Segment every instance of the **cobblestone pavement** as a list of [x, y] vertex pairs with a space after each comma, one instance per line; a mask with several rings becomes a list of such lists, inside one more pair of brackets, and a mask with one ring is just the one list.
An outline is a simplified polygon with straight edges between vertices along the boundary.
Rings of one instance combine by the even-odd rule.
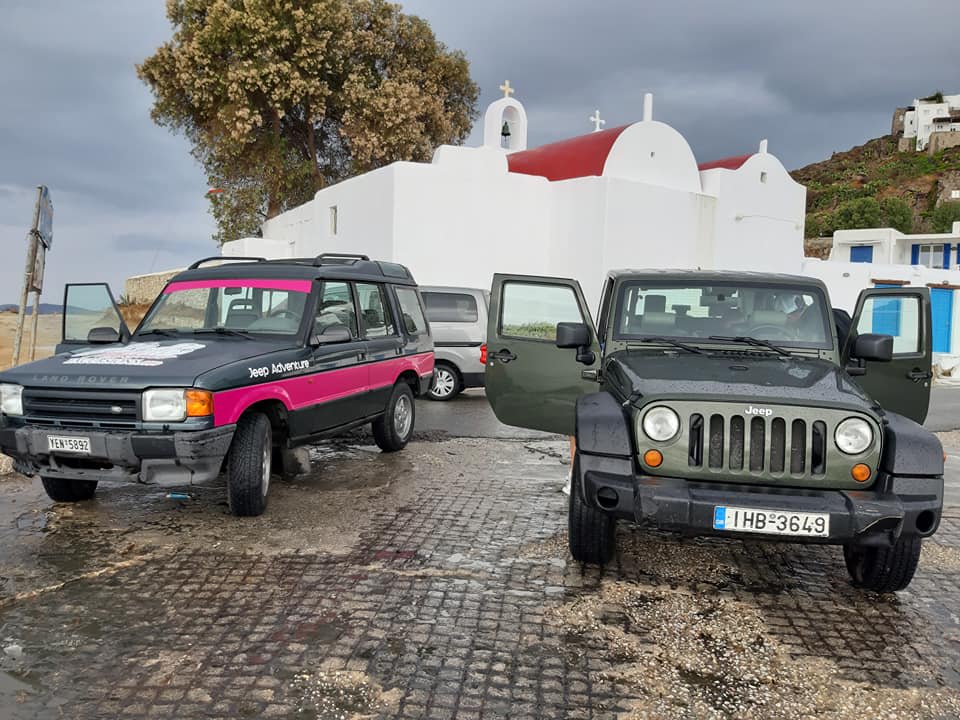
[[0, 481], [0, 717], [350, 718], [596, 718], [957, 717], [960, 713], [960, 516], [947, 518], [935, 543], [927, 543], [918, 576], [907, 592], [882, 597], [850, 588], [836, 548], [676, 538], [620, 529], [620, 557], [607, 570], [581, 569], [566, 553], [563, 441], [460, 439], [413, 443], [404, 453], [381, 455], [368, 446], [334, 445], [317, 451], [312, 475], [271, 488], [271, 506], [261, 519], [235, 519], [227, 514], [222, 486], [193, 491], [191, 502], [170, 501], [161, 490], [106, 489], [93, 502], [72, 506], [50, 504], [35, 483], [13, 476]]

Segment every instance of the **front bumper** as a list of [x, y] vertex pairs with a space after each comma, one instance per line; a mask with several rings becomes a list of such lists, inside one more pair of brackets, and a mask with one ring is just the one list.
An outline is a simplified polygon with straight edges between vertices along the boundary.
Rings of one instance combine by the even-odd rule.
[[[235, 425], [195, 431], [144, 433], [133, 431], [112, 431], [65, 429], [26, 425], [0, 428], [0, 451], [14, 459], [14, 470], [23, 474], [55, 478], [125, 483], [132, 482], [160, 485], [198, 484], [217, 478], [233, 437]], [[91, 453], [83, 455], [48, 451], [48, 435], [89, 437]]]
[[[943, 477], [895, 477], [881, 473], [869, 490], [829, 490], [749, 485], [719, 482], [694, 482], [678, 478], [653, 476], [636, 473], [630, 460], [580, 454], [580, 484], [585, 502], [619, 518], [630, 520], [642, 526], [696, 535], [716, 535], [746, 538], [833, 544], [890, 545], [902, 535], [932, 536], [939, 524], [943, 502]], [[798, 512], [830, 513], [829, 537], [817, 537], [735, 532], [713, 529], [714, 511], [717, 505]]]

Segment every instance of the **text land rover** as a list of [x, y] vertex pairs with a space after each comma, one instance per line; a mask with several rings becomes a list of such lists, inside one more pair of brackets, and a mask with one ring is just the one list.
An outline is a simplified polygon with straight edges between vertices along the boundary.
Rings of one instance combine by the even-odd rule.
[[488, 332], [487, 396], [501, 422], [577, 437], [569, 509], [569, 547], [575, 560], [603, 564], [614, 556], [617, 519], [680, 533], [841, 544], [853, 583], [879, 592], [906, 588], [917, 568], [922, 540], [937, 531], [942, 511], [944, 458], [939, 440], [921, 426], [927, 413], [931, 376], [930, 302], [928, 288], [876, 288], [862, 291], [848, 333], [845, 322], [838, 330], [824, 284], [811, 278], [753, 273], [682, 271], [617, 271], [607, 277], [596, 328], [577, 281], [514, 275], [494, 276]]
[[427, 391], [433, 369], [432, 341], [417, 286], [406, 267], [358, 256], [326, 255], [308, 259], [207, 258], [171, 279], [132, 335], [126, 328], [106, 284], [68, 285], [65, 293], [62, 342], [55, 356], [0, 372], [0, 450], [13, 458], [16, 471], [40, 477], [49, 496], [59, 502], [92, 498], [99, 482], [133, 482], [170, 485], [207, 482], [226, 470], [229, 505], [235, 515], [259, 515], [265, 510], [272, 471], [279, 462], [288, 474], [297, 462], [292, 448], [371, 422], [376, 444], [385, 451], [402, 450], [414, 432], [415, 396]]

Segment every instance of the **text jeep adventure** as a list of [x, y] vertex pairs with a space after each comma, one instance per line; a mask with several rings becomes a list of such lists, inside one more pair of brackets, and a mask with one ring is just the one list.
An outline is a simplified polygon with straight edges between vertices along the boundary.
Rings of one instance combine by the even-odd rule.
[[0, 372], [0, 450], [13, 458], [16, 471], [40, 477], [49, 496], [59, 502], [92, 498], [99, 481], [179, 484], [208, 482], [226, 468], [229, 506], [236, 515], [259, 515], [264, 511], [275, 457], [289, 474], [297, 460], [291, 448], [371, 422], [374, 439], [383, 451], [401, 450], [414, 432], [415, 396], [427, 390], [433, 369], [433, 347], [417, 286], [406, 267], [368, 260], [366, 256], [322, 255], [315, 259], [268, 261], [244, 258], [214, 266], [203, 266], [219, 257], [197, 262], [168, 283], [131, 337], [106, 285], [67, 285], [64, 307], [64, 340], [56, 356]]
[[768, 274], [686, 271], [617, 271], [607, 276], [596, 329], [575, 280], [497, 274], [493, 282], [488, 337], [487, 395], [498, 417], [508, 424], [577, 436], [569, 512], [569, 547], [575, 560], [603, 564], [615, 553], [615, 524], [621, 517], [643, 526], [687, 533], [841, 544], [853, 583], [879, 592], [905, 588], [915, 574], [922, 539], [936, 532], [942, 509], [944, 456], [938, 439], [921, 426], [927, 411], [931, 373], [929, 290], [911, 287], [863, 290], [850, 327], [848, 315], [832, 312], [824, 284], [808, 278]]

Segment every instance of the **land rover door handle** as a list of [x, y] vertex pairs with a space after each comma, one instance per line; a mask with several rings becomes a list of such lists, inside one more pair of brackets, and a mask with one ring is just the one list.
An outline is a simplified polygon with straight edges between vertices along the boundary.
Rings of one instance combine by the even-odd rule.
[[507, 349], [502, 349], [491, 356], [501, 362], [501, 363], [506, 364], [513, 360], [515, 360], [517, 356], [513, 353]]
[[918, 368], [914, 368], [906, 373], [906, 377], [914, 381], [915, 382], [919, 382], [923, 380], [929, 380], [932, 376], [932, 372], [928, 371], [924, 371]]

